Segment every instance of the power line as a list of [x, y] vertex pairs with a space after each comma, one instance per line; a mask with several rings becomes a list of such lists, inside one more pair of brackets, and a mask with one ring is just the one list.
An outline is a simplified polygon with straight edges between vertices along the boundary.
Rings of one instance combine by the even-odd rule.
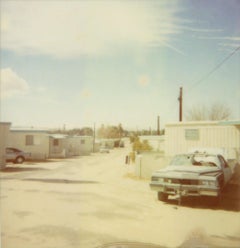
[[199, 84], [203, 81], [205, 80], [218, 69], [228, 60], [240, 49], [240, 46], [239, 46], [219, 63], [208, 73], [199, 80], [194, 83], [190, 89], [190, 90]]
[[[240, 46], [238, 47], [234, 50], [226, 57], [219, 63], [208, 73], [200, 79], [194, 83], [190, 89], [189, 90], [189, 91], [193, 89], [196, 86], [206, 79], [218, 69], [228, 60], [239, 50], [240, 50]], [[171, 109], [174, 108], [174, 112], [176, 109], [175, 103], [174, 103]], [[182, 98], [182, 95], [180, 95], [180, 96], [178, 99], [179, 101], [181, 96], [181, 98]], [[181, 94], [183, 93], [179, 93]], [[181, 99], [181, 101], [183, 100]], [[175, 105], [175, 109], [174, 107]], [[182, 112], [182, 109], [181, 110]], [[180, 116], [180, 113], [179, 114]]]

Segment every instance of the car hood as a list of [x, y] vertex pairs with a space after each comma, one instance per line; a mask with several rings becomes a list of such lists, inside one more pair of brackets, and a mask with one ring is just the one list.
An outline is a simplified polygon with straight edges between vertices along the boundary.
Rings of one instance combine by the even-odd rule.
[[221, 172], [221, 171], [218, 167], [200, 166], [169, 166], [167, 167], [159, 170], [153, 173], [153, 176], [169, 177], [176, 178], [197, 178], [202, 175], [211, 176], [215, 176]]

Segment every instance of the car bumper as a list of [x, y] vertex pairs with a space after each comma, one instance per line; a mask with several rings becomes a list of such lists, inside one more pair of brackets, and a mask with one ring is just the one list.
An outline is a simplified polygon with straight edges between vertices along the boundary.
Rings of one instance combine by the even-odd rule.
[[217, 187], [208, 187], [200, 185], [192, 185], [172, 184], [165, 184], [161, 183], [151, 182], [150, 184], [150, 188], [155, 191], [166, 193], [166, 194], [171, 195], [191, 196], [219, 196], [220, 194], [220, 189]]

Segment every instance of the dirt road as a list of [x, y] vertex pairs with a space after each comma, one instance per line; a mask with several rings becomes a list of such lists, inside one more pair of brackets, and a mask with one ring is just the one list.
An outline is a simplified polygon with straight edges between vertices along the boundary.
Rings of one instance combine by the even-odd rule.
[[[89, 248], [102, 247], [106, 244], [113, 244], [107, 247], [131, 247], [123, 244], [128, 242], [136, 247], [150, 247], [150, 243], [163, 247], [240, 247], [240, 212], [239, 177], [234, 179], [233, 183], [226, 189], [222, 204], [218, 207], [209, 206], [206, 202], [187, 200], [179, 207], [176, 201], [172, 200], [167, 203], [157, 201], [156, 193], [150, 190], [147, 180], [141, 180], [133, 176], [134, 165], [125, 165], [125, 156], [129, 151], [129, 147], [113, 149], [109, 154], [94, 154], [90, 156], [79, 157], [44, 163], [28, 163], [18, 166], [9, 164], [8, 168], [1, 173], [1, 216], [2, 248]], [[148, 244], [144, 246], [137, 245], [136, 242]]]

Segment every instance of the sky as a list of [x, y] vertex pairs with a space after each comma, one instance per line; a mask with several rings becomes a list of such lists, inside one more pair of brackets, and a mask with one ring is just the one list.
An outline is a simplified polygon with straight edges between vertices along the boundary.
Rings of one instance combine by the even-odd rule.
[[221, 104], [230, 109], [232, 119], [240, 120], [240, 0], [150, 0], [146, 1], [122, 0], [54, 0], [0, 0], [0, 52], [1, 106], [0, 113], [1, 121], [11, 122], [12, 126], [60, 128], [77, 128], [121, 124], [126, 129], [157, 129], [157, 117], [160, 116], [160, 125], [162, 129], [168, 123], [179, 122], [179, 90], [183, 87], [183, 121], [191, 109], [197, 106], [204, 106], [209, 108], [214, 104]]

